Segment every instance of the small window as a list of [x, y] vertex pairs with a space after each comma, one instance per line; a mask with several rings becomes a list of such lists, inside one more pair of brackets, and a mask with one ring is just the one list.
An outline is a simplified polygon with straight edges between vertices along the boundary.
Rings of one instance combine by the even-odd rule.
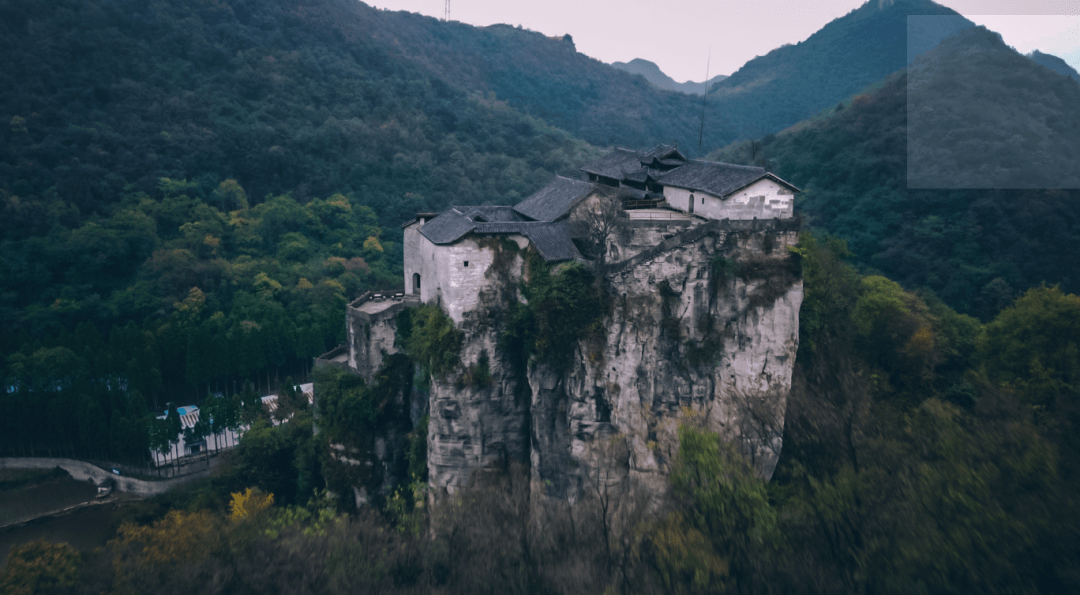
[[701, 204], [704, 204], [704, 196], [702, 196], [701, 199]]
[[464, 267], [469, 267], [469, 261], [464, 261]]

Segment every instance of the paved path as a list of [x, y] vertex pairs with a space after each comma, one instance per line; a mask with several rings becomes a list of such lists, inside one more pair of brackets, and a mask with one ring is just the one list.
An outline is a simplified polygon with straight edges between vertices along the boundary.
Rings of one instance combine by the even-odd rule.
[[0, 457], [0, 468], [23, 469], [51, 469], [58, 466], [66, 471], [75, 479], [79, 481], [93, 480], [96, 485], [107, 479], [115, 480], [115, 490], [142, 496], [152, 496], [164, 493], [177, 486], [209, 475], [215, 465], [213, 465], [180, 477], [156, 481], [147, 481], [125, 476], [119, 476], [84, 461], [62, 458], [28, 457]]

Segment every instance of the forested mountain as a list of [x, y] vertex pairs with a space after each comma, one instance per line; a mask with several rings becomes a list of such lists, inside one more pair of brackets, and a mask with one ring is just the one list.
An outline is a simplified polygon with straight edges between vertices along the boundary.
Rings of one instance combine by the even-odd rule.
[[[797, 204], [814, 228], [846, 237], [859, 265], [881, 272], [911, 288], [928, 287], [955, 309], [987, 319], [1025, 290], [1042, 283], [1058, 284], [1067, 292], [1080, 291], [1075, 255], [1080, 253], [1080, 190], [909, 189], [909, 128], [913, 121], [926, 128], [927, 137], [956, 145], [940, 159], [987, 158], [987, 143], [1005, 140], [997, 149], [1012, 165], [1033, 173], [1045, 166], [1075, 172], [1080, 120], [1074, 107], [1080, 104], [1080, 84], [1041, 67], [1006, 47], [995, 34], [979, 28], [974, 34], [958, 36], [913, 66], [914, 72], [901, 72], [879, 89], [862, 95], [825, 118], [799, 126], [796, 130], [730, 146], [710, 156], [722, 160], [767, 165], [783, 178], [805, 189]], [[907, 90], [914, 76], [926, 76], [935, 63], [945, 65], [922, 90]], [[1038, 150], [1041, 142], [1058, 142], [1056, 153]], [[959, 177], [973, 174], [962, 162], [952, 167]], [[917, 116], [910, 116], [909, 97], [918, 97]], [[1050, 123], [1053, 133], [1040, 136]]]
[[1080, 74], [1061, 58], [1035, 50], [1026, 56], [1042, 66], [1043, 66], [1080, 82]]
[[[683, 150], [696, 154], [701, 123], [700, 99], [661, 91], [632, 76], [576, 52], [570, 37], [554, 38], [504, 25], [478, 28], [409, 13], [380, 11], [359, 3], [340, 17], [345, 26], [369, 36], [450, 84], [471, 93], [494, 97], [598, 146], [647, 147], [659, 141], [678, 141]], [[972, 24], [952, 11], [927, 0], [873, 1], [830, 23], [803, 43], [785, 46], [747, 63], [737, 72], [714, 86], [706, 109], [703, 146], [705, 152], [736, 139], [759, 137], [785, 128], [837, 102], [906, 65], [911, 58], [934, 47], [941, 39]], [[908, 35], [907, 15], [938, 15], [923, 21]]]
[[[310, 357], [341, 341], [343, 300], [371, 287], [392, 288], [400, 283], [399, 223], [416, 213], [461, 203], [515, 202], [547, 182], [555, 172], [571, 173], [593, 149], [496, 101], [470, 96], [382, 48], [337, 16], [351, 4], [281, 0], [221, 3], [190, 0], [149, 4], [132, 0], [4, 2], [0, 22], [0, 226], [0, 336], [6, 386], [47, 395], [35, 400], [7, 394], [19, 404], [63, 412], [46, 431], [14, 434], [102, 447], [78, 431], [78, 419], [104, 419], [163, 406], [166, 400], [198, 401], [211, 388], [232, 390], [242, 378], [260, 379], [261, 387], [306, 368]], [[114, 394], [120, 386], [135, 388], [149, 402], [136, 409]]]
[[[870, 0], [866, 4], [831, 22], [803, 42], [783, 46], [751, 61], [710, 90], [710, 102], [721, 109], [721, 117], [730, 120], [742, 138], [755, 138], [778, 131], [798, 122], [904, 67], [914, 57], [928, 51], [944, 38], [973, 24], [953, 11], [928, 0]], [[921, 15], [912, 20], [909, 32], [909, 15]]]
[[653, 85], [661, 89], [675, 91], [688, 94], [703, 95], [706, 89], [725, 79], [728, 75], [717, 75], [702, 83], [698, 83], [690, 81], [679, 83], [667, 75], [653, 62], [638, 58], [627, 63], [621, 62], [613, 62], [611, 66], [628, 73], [641, 75]]

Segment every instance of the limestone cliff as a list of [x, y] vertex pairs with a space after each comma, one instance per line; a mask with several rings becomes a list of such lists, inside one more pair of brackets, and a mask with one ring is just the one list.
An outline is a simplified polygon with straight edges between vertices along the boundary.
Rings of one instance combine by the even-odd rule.
[[[788, 248], [797, 242], [798, 224], [794, 220], [720, 221], [697, 224], [642, 223], [617, 233], [609, 252], [622, 257], [603, 266], [592, 264], [606, 308], [597, 330], [565, 346], [562, 364], [514, 361], [500, 346], [511, 306], [526, 301], [520, 289], [531, 273], [523, 252], [514, 242], [480, 241], [489, 263], [476, 296], [476, 307], [462, 312], [455, 326], [465, 334], [456, 371], [430, 379], [430, 392], [411, 396], [424, 399], [430, 415], [427, 438], [429, 481], [437, 495], [467, 484], [476, 471], [520, 460], [531, 468], [534, 493], [574, 501], [584, 489], [633, 483], [651, 493], [663, 493], [678, 446], [677, 425], [689, 419], [737, 443], [763, 477], [770, 477], [779, 457], [785, 408], [798, 341], [802, 284], [796, 255]], [[380, 345], [351, 346], [356, 353], [389, 355], [399, 349], [389, 339], [396, 318], [372, 305], [372, 315], [353, 314], [349, 336], [353, 343], [380, 341]], [[400, 308], [383, 306], [389, 314]]]
[[[764, 477], [771, 476], [780, 452], [785, 403], [798, 343], [798, 316], [803, 287], [788, 247], [798, 240], [792, 224], [715, 221], [684, 231], [642, 251], [632, 249], [643, 230], [624, 236], [623, 252], [637, 255], [600, 270], [609, 307], [600, 332], [564, 348], [574, 352], [566, 369], [533, 362], [524, 370], [517, 370], [497, 348], [502, 312], [519, 296], [514, 289], [525, 271], [520, 256], [503, 265], [503, 282], [494, 283], [459, 327], [467, 333], [461, 357], [466, 370], [456, 379], [435, 380], [432, 389], [428, 443], [430, 480], [434, 488], [452, 491], [478, 469], [515, 459], [529, 461], [537, 493], [574, 500], [583, 488], [600, 481], [613, 485], [630, 480], [651, 490], [664, 491], [671, 461], [678, 450], [677, 423], [691, 416], [706, 427], [736, 442]], [[484, 365], [491, 379], [477, 386], [468, 370]], [[620, 449], [612, 449], [613, 437], [623, 438]]]

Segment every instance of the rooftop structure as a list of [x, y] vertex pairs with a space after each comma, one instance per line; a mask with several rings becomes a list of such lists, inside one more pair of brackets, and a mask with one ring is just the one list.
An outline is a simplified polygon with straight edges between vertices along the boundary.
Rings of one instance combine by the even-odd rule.
[[[589, 236], [587, 211], [595, 212], [613, 199], [627, 214], [624, 218], [640, 225], [701, 224], [708, 220], [792, 219], [794, 195], [799, 189], [762, 168], [687, 159], [675, 146], [661, 144], [646, 152], [619, 148], [581, 168], [587, 179], [581, 181], [557, 175], [548, 185], [514, 206], [454, 206], [442, 213], [418, 213], [416, 218], [405, 224], [405, 292], [425, 303], [444, 304], [453, 319], [476, 306], [478, 289], [486, 285], [484, 273], [494, 260], [492, 238], [514, 240], [521, 249], [534, 249], [547, 263], [582, 259], [582, 241]], [[636, 251], [601, 246], [601, 253], [627, 258]]]

